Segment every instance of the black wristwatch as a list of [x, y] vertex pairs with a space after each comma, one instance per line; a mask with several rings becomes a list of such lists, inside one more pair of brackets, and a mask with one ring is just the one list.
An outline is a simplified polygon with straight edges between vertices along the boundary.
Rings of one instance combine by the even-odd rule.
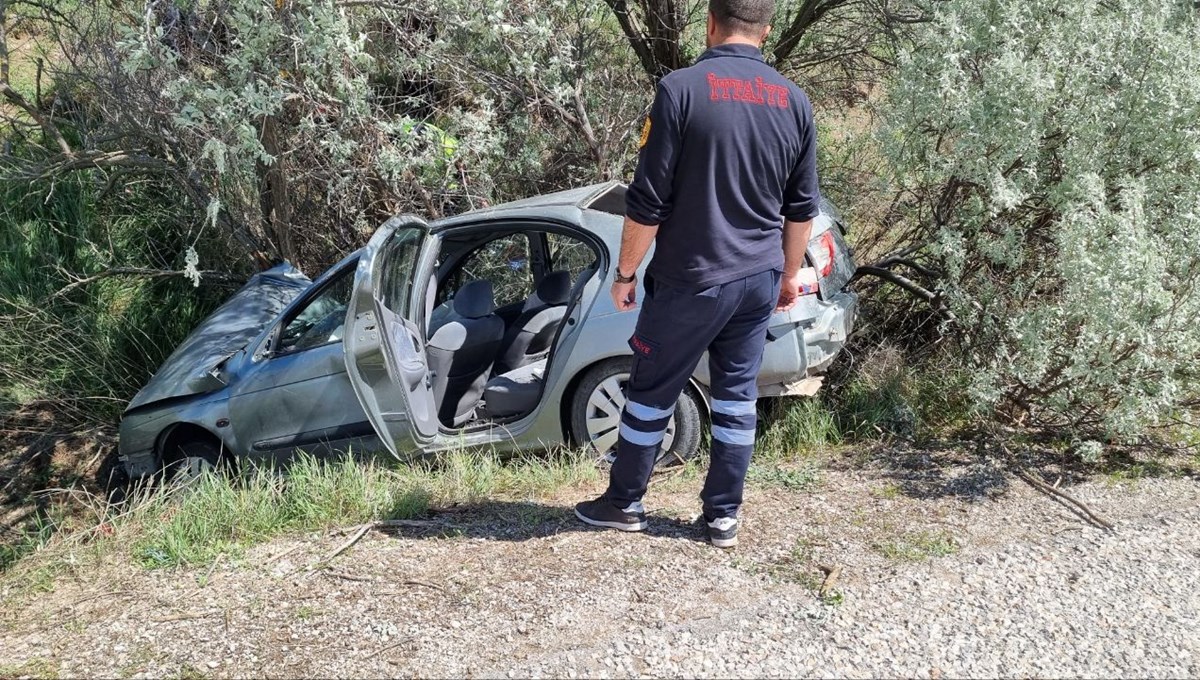
[[614, 282], [618, 284], [626, 284], [634, 282], [636, 279], [636, 273], [626, 276], [622, 274], [619, 268], [617, 268], [615, 273], [615, 277]]

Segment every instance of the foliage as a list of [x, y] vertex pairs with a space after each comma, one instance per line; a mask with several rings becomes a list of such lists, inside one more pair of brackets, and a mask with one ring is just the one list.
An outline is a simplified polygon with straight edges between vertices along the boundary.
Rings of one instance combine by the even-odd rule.
[[597, 0], [520, 3], [423, 2], [404, 8], [388, 3], [263, 2], [255, 0], [51, 4], [11, 0], [0, 2], [0, 59], [16, 90], [4, 89], [0, 105], [0, 365], [0, 404], [7, 411], [36, 401], [89, 423], [110, 421], [183, 335], [239, 280], [278, 257], [290, 258], [314, 274], [362, 244], [385, 216], [414, 211], [431, 217], [624, 173], [638, 116], [651, 90], [628, 76], [620, 35], [599, 29], [608, 10]]
[[1200, 134], [1200, 20], [1192, 7], [1174, 0], [1058, 3], [1050, 0], [950, 0], [937, 4], [935, 19], [903, 56], [890, 91], [883, 148], [906, 200], [908, 225], [918, 225], [911, 246], [920, 248], [925, 265], [944, 274], [944, 293], [963, 339], [958, 352], [977, 406], [1017, 422], [1130, 435], [1184, 412], [1197, 396], [1196, 358], [1200, 352], [1200, 295]]
[[603, 29], [608, 10], [597, 0], [556, 0], [550, 3], [504, 2], [329, 3], [316, 0], [201, 0], [190, 2], [118, 3], [74, 6], [67, 15], [45, 8], [40, 25], [55, 49], [69, 57], [48, 68], [55, 83], [55, 103], [46, 116], [44, 102], [19, 101], [27, 119], [12, 121], [12, 134], [43, 151], [33, 158], [0, 158], [0, 175], [25, 180], [88, 168], [161, 177], [176, 185], [197, 226], [223, 241], [236, 241], [243, 262], [287, 259], [315, 272], [364, 242], [377, 225], [393, 214], [415, 212], [433, 217], [621, 174], [627, 167], [636, 123], [651, 91], [627, 73], [631, 65], [617, 35]]
[[[772, 65], [820, 97], [835, 96], [854, 101], [861, 99], [887, 68], [895, 45], [911, 25], [926, 20], [918, 5], [896, 0], [779, 0], [771, 23], [772, 29], [764, 46], [764, 55]], [[673, 70], [689, 65], [702, 51], [709, 3], [705, 0], [605, 0], [644, 72], [656, 81]]]
[[[230, 289], [210, 280], [199, 290], [177, 275], [189, 243], [179, 225], [180, 216], [160, 187], [145, 184], [108, 195], [88, 176], [83, 173], [54, 182], [0, 186], [0, 366], [0, 412], [41, 404], [54, 404], [60, 414], [78, 423], [110, 422], [153, 370]], [[83, 287], [78, 280], [119, 266], [155, 264], [152, 276], [103, 278]]]

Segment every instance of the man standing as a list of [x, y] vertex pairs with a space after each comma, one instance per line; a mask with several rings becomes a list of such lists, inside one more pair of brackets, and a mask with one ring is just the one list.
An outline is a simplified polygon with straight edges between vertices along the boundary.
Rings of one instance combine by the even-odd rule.
[[629, 188], [621, 251], [611, 295], [619, 311], [636, 308], [636, 271], [654, 241], [656, 251], [646, 271], [645, 300], [631, 344], [634, 358], [609, 486], [604, 496], [576, 505], [576, 516], [591, 525], [636, 532], [646, 527], [642, 498], [678, 397], [706, 349], [710, 356], [712, 411], [712, 458], [701, 496], [711, 544], [724, 548], [735, 546], [744, 482], [755, 440], [757, 385], [770, 314], [793, 306], [802, 284], [800, 274], [819, 199], [815, 162], [816, 136], [810, 104], [804, 92], [765, 63], [760, 48], [770, 29], [774, 0], [709, 0], [707, 50], [694, 65], [663, 77], [643, 130], [637, 172]]

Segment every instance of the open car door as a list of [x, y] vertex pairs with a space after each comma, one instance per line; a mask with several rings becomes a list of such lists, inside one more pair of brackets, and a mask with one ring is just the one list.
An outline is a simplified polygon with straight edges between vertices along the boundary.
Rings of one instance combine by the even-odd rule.
[[374, 234], [359, 260], [346, 321], [347, 332], [344, 338], [344, 357], [350, 381], [375, 431], [394, 456], [419, 452], [438, 435], [438, 422], [422, 333], [414, 320], [422, 317], [423, 295], [416, 283], [424, 249], [429, 241], [428, 223], [414, 216], [391, 218]]

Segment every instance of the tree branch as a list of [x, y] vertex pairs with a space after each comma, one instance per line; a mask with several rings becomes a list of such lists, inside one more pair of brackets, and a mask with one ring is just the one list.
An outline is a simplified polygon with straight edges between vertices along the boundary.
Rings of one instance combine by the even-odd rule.
[[928, 302], [935, 310], [943, 315], [950, 321], [957, 321], [956, 317], [943, 301], [940, 293], [929, 290], [908, 278], [882, 267], [868, 265], [858, 267], [853, 278], [856, 279], [864, 275], [874, 276], [894, 284], [913, 295]]
[[649, 46], [644, 33], [636, 24], [634, 19], [630, 13], [626, 0], [605, 0], [606, 4], [611, 8], [629, 43], [639, 60], [645, 72], [652, 77], [657, 78], [661, 77], [653, 52]]
[[811, 27], [833, 8], [846, 4], [852, 0], [804, 0], [800, 6], [788, 27], [782, 33], [779, 41], [772, 52], [773, 61], [777, 65], [787, 61]]
[[[184, 276], [185, 272], [181, 270], [168, 270], [128, 267], [113, 267], [90, 276], [78, 279], [62, 288], [50, 296], [49, 300], [57, 299], [77, 289], [104, 279], [120, 276], [136, 276], [148, 278], [167, 278]], [[241, 278], [227, 273], [215, 271], [200, 271], [201, 278], [210, 278], [221, 283], [237, 283]]]

